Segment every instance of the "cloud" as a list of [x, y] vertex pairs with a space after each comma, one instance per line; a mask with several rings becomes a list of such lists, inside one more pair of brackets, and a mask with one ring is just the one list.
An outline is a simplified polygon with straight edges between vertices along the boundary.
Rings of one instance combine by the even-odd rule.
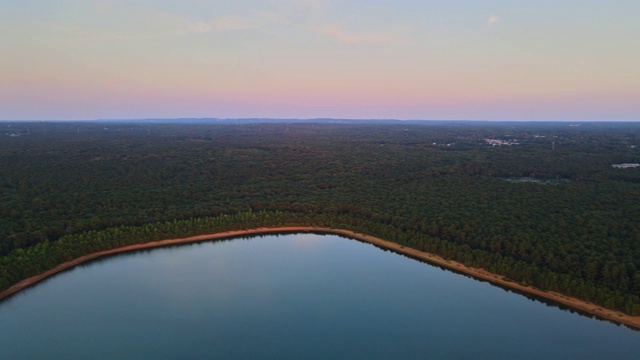
[[487, 26], [490, 27], [491, 27], [500, 21], [500, 17], [497, 15], [491, 15], [487, 20]]
[[388, 43], [392, 40], [388, 36], [377, 34], [350, 34], [344, 31], [340, 26], [336, 25], [324, 25], [322, 26], [313, 26], [312, 29], [315, 32], [321, 35], [327, 36], [344, 43], [356, 44], [357, 43], [374, 43], [383, 44]]
[[192, 32], [201, 33], [205, 33], [210, 32], [214, 29], [213, 28], [210, 24], [203, 22], [195, 22], [190, 25], [189, 28]]
[[252, 29], [260, 27], [264, 24], [258, 19], [248, 17], [232, 16], [226, 16], [216, 19], [214, 22], [214, 26], [217, 31], [226, 31], [241, 30]]
[[266, 12], [257, 12], [249, 15], [242, 16], [230, 15], [217, 18], [209, 23], [205, 22], [200, 22], [192, 23], [190, 29], [195, 32], [209, 32], [214, 30], [219, 32], [258, 29], [266, 26], [275, 25], [290, 25], [286, 20], [274, 13]]
[[180, 33], [176, 31], [152, 34], [135, 34], [107, 32], [103, 33], [94, 33], [90, 34], [85, 32], [85, 34], [79, 35], [73, 35], [66, 39], [66, 43], [71, 45], [75, 44], [105, 42], [130, 42], [170, 37], [179, 35]]
[[195, 33], [226, 32], [248, 30], [259, 30], [276, 25], [298, 31], [306, 31], [334, 39], [342, 43], [355, 44], [371, 43], [376, 44], [386, 44], [396, 40], [389, 36], [378, 33], [347, 33], [339, 24], [329, 24], [319, 25], [307, 16], [313, 14], [317, 15], [322, 13], [322, 3], [317, 0], [286, 0], [289, 6], [293, 5], [299, 10], [303, 9], [302, 14], [292, 10], [280, 12], [264, 11], [252, 11], [248, 14], [236, 15], [229, 15], [215, 18], [210, 21], [189, 22], [187, 25], [190, 32]]

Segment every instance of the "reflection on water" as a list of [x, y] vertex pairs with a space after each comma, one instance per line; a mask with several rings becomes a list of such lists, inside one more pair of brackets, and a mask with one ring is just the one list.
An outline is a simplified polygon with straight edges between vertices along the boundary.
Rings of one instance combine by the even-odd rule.
[[114, 256], [75, 268], [0, 303], [0, 359], [60, 359], [77, 358], [108, 359], [217, 358], [350, 358], [384, 359], [393, 358], [574, 358], [600, 358], [633, 359], [640, 353], [640, 333], [606, 322], [593, 320], [487, 284], [362, 243], [333, 235], [288, 234], [189, 244]]

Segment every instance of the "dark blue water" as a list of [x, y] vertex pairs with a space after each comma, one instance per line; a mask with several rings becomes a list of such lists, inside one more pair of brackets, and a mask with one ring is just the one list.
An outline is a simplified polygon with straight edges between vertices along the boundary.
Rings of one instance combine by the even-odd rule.
[[529, 299], [523, 296], [356, 241], [330, 235], [296, 234], [187, 245], [122, 255], [75, 268], [0, 303], [0, 359], [348, 359], [503, 358], [638, 359], [640, 355], [640, 333], [608, 322], [592, 319]]

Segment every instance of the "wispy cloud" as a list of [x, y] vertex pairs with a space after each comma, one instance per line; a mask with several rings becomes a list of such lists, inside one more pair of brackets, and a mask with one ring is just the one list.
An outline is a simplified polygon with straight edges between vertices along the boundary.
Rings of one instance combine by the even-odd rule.
[[274, 7], [264, 11], [255, 10], [240, 14], [231, 14], [214, 18], [209, 21], [191, 21], [187, 21], [188, 33], [230, 32], [248, 30], [260, 30], [272, 26], [280, 26], [298, 31], [305, 31], [331, 38], [342, 43], [353, 44], [386, 44], [395, 40], [391, 36], [379, 33], [365, 32], [347, 32], [337, 23], [325, 23], [321, 19], [324, 15], [324, 3], [320, 0], [273, 0]]
[[244, 17], [238, 16], [226, 16], [216, 19], [214, 22], [214, 26], [217, 31], [224, 31], [245, 30], [258, 28], [265, 25], [265, 21], [259, 17], [251, 16]]
[[214, 28], [209, 24], [205, 22], [195, 22], [189, 25], [189, 30], [196, 33], [204, 33], [211, 32]]
[[[339, 23], [323, 21], [324, 13], [324, 3], [319, 0], [272, 0], [279, 5], [263, 10], [250, 10], [244, 13], [223, 15], [211, 18], [191, 18], [151, 7], [137, 6], [125, 14], [113, 14], [114, 9], [106, 5], [99, 6], [92, 10], [104, 16], [118, 16], [121, 23], [131, 25], [120, 28], [108, 27], [85, 29], [69, 34], [69, 43], [136, 41], [220, 32], [228, 32], [254, 30], [261, 31], [268, 27], [277, 26], [293, 31], [301, 31], [323, 36], [345, 44], [387, 44], [397, 41], [394, 37], [384, 33], [367, 31], [347, 31]], [[145, 19], [141, 22], [136, 24], [135, 19]]]
[[487, 26], [490, 27], [494, 26], [496, 24], [500, 21], [500, 17], [497, 15], [491, 15], [487, 20]]
[[357, 43], [374, 43], [383, 44], [391, 42], [391, 38], [385, 35], [369, 33], [367, 34], [362, 33], [358, 34], [353, 34], [345, 32], [339, 25], [323, 25], [321, 26], [312, 26], [311, 29], [316, 33], [322, 35], [327, 36], [344, 43], [356, 44]]
[[220, 32], [257, 29], [270, 25], [281, 24], [287, 24], [286, 21], [275, 14], [266, 12], [256, 13], [242, 16], [232, 15], [219, 17], [209, 22], [199, 21], [189, 23], [188, 27], [191, 32], [200, 33], [205, 33], [215, 31]]
[[68, 36], [65, 42], [69, 45], [87, 43], [110, 42], [131, 42], [164, 38], [177, 36], [183, 33], [179, 31], [170, 31], [151, 34], [133, 34], [127, 33], [105, 32], [97, 32], [89, 34], [85, 31], [77, 31], [77, 34], [72, 34]]

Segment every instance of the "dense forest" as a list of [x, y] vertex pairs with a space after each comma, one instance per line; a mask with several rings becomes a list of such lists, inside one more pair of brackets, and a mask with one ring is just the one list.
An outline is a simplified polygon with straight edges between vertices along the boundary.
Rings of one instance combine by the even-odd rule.
[[78, 122], [4, 122], [0, 124], [0, 290], [60, 263], [87, 253], [152, 240], [260, 226], [309, 225], [351, 229], [502, 274], [518, 282], [588, 300], [635, 316], [640, 313], [640, 167], [616, 168], [612, 164], [640, 163], [640, 123], [448, 123], [396, 124], [278, 123]]

